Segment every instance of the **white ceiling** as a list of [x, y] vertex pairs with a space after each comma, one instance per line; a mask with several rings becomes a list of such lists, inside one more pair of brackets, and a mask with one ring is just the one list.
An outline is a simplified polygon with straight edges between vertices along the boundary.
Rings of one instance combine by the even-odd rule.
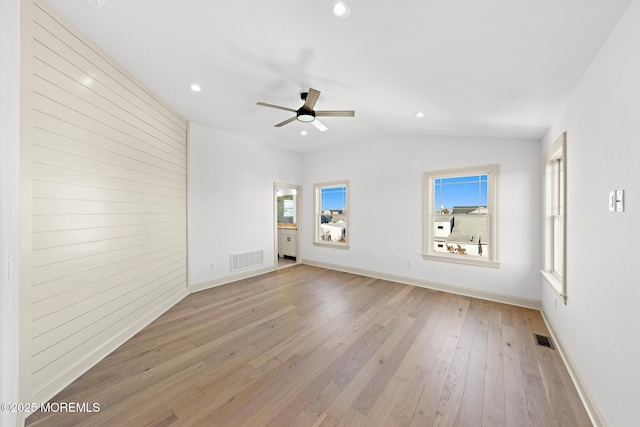
[[[630, 0], [408, 0], [348, 0], [352, 14], [344, 20], [331, 15], [328, 0], [240, 0], [230, 1], [194, 0], [106, 0], [102, 8], [91, 7], [91, 0], [45, 0], [52, 7], [189, 120], [216, 129], [301, 153], [384, 136], [411, 136], [430, 135], [523, 138], [540, 138], [563, 106], [592, 59], [627, 6]], [[294, 122], [279, 129], [272, 126], [292, 116], [289, 112], [256, 106], [257, 100], [296, 109], [303, 104], [298, 93], [312, 87], [322, 92], [315, 109], [355, 109], [355, 118], [322, 118], [329, 130], [321, 134], [313, 125]], [[200, 93], [192, 93], [189, 88], [195, 81], [203, 87]], [[423, 119], [414, 117], [417, 111], [425, 112]], [[300, 136], [301, 129], [308, 130], [308, 136]]]

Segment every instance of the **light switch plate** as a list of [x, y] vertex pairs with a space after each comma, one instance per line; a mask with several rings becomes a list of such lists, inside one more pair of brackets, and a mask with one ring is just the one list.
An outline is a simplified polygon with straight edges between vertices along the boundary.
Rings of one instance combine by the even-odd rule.
[[619, 212], [623, 212], [624, 210], [624, 190], [617, 190], [616, 193], [616, 211]]
[[616, 196], [616, 191], [610, 191], [609, 194], [609, 212], [615, 212]]

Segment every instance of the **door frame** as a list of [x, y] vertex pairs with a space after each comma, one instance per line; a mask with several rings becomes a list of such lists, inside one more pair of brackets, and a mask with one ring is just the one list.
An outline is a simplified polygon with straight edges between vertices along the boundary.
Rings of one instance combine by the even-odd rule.
[[301, 185], [289, 184], [288, 183], [274, 182], [273, 202], [274, 206], [274, 269], [278, 270], [278, 259], [279, 261], [278, 248], [279, 239], [278, 232], [278, 190], [294, 190], [296, 194], [295, 200], [296, 222], [297, 227], [296, 240], [296, 261], [294, 265], [301, 263], [300, 250], [300, 235], [301, 217], [300, 213], [301, 199]]

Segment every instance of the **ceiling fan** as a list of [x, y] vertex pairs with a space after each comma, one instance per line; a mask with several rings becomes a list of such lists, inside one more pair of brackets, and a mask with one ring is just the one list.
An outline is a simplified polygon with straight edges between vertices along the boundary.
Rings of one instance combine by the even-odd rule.
[[303, 106], [296, 110], [289, 108], [261, 102], [258, 102], [257, 105], [284, 110], [296, 113], [295, 116], [275, 125], [274, 127], [281, 127], [296, 120], [306, 123], [312, 123], [315, 127], [324, 132], [328, 129], [317, 117], [354, 117], [356, 111], [348, 110], [338, 110], [316, 111], [313, 109], [321, 92], [310, 87], [309, 92], [301, 92], [301, 98], [304, 102]]

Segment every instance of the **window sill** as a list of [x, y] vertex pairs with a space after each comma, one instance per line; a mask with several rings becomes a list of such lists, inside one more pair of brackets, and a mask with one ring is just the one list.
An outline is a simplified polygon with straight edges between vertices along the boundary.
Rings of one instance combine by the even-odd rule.
[[567, 298], [566, 294], [563, 294], [560, 290], [564, 288], [564, 284], [563, 284], [562, 280], [552, 273], [547, 271], [541, 270], [541, 274], [547, 283], [552, 289], [558, 297], [562, 300], [563, 304], [567, 305]]
[[500, 268], [500, 262], [496, 261], [475, 259], [468, 256], [441, 254], [443, 255], [423, 254], [422, 257], [426, 260], [439, 261], [460, 264], [476, 266], [485, 267], [496, 268]]
[[339, 249], [348, 250], [350, 246], [345, 243], [331, 243], [324, 241], [314, 241], [313, 244], [314, 246], [323, 247], [327, 247]]

